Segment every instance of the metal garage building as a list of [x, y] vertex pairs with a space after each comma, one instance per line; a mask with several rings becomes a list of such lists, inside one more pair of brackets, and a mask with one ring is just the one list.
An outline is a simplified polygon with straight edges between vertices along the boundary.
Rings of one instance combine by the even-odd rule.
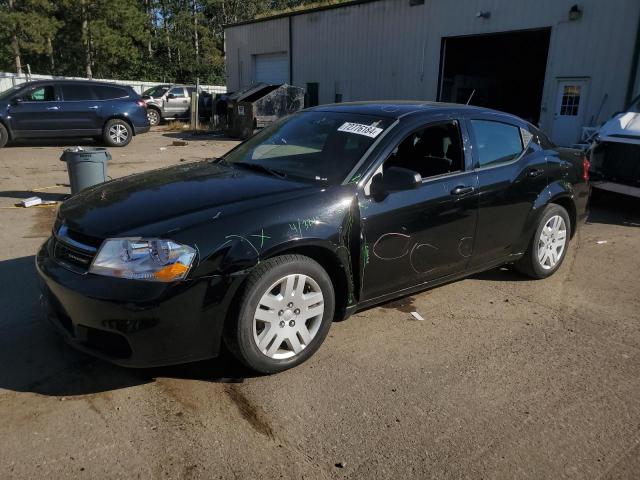
[[273, 83], [286, 82], [306, 88], [309, 104], [378, 99], [417, 99], [449, 101], [482, 105], [512, 112], [539, 124], [558, 144], [568, 145], [578, 141], [583, 127], [596, 125], [624, 108], [634, 96], [640, 93], [640, 0], [634, 0], [542, 0], [360, 0], [232, 25], [225, 28], [225, 43], [228, 90], [233, 91], [257, 81]]

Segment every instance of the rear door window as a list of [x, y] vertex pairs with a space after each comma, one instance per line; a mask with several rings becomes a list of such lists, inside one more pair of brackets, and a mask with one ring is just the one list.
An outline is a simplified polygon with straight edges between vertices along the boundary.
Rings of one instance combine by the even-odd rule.
[[478, 120], [471, 120], [472, 127], [475, 141], [479, 167], [484, 167], [497, 165], [509, 162], [517, 158], [523, 152], [523, 146], [520, 128], [516, 126], [498, 121]]
[[74, 85], [70, 84], [68, 85], [64, 84], [66, 85], [61, 85], [61, 90], [64, 101], [82, 101], [95, 100], [96, 98], [93, 91], [93, 87], [89, 85]]
[[93, 89], [95, 93], [97, 99], [102, 100], [109, 100], [114, 99], [125, 98], [129, 96], [129, 93], [124, 89], [119, 87], [107, 86], [94, 86]]
[[55, 93], [54, 88], [51, 84], [46, 86], [41, 86], [27, 92], [22, 96], [22, 100], [28, 102], [51, 101], [55, 101]]

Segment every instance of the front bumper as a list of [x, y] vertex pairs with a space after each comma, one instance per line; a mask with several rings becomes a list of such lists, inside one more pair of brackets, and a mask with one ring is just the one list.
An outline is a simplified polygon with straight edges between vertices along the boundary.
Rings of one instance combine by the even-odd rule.
[[214, 357], [218, 354], [223, 326], [231, 300], [243, 279], [233, 276], [215, 276], [169, 284], [121, 279], [73, 272], [57, 261], [52, 254], [52, 241], [50, 238], [41, 248], [36, 257], [36, 267], [39, 275], [42, 302], [47, 318], [73, 347], [116, 364], [128, 367], [150, 367], [182, 363]]
[[136, 135], [146, 133], [150, 131], [150, 125], [145, 125], [147, 126], [134, 126], [135, 133]]

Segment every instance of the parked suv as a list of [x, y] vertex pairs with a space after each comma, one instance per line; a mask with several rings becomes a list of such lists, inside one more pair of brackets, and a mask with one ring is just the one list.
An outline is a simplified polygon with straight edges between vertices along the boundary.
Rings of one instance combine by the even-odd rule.
[[90, 81], [60, 80], [47, 80], [23, 83], [0, 93], [0, 148], [9, 141], [27, 138], [93, 137], [109, 146], [118, 147], [127, 145], [135, 134], [147, 132], [150, 128], [145, 104], [140, 97], [131, 87], [113, 84]]
[[177, 119], [189, 119], [191, 112], [191, 94], [197, 91], [200, 95], [199, 100], [199, 112], [201, 117], [205, 116], [206, 112], [211, 110], [211, 96], [207, 93], [200, 90], [197, 90], [195, 86], [183, 85], [172, 85], [162, 84], [151, 88], [142, 93], [142, 99], [147, 103], [147, 115], [151, 126], [157, 126], [162, 120]]

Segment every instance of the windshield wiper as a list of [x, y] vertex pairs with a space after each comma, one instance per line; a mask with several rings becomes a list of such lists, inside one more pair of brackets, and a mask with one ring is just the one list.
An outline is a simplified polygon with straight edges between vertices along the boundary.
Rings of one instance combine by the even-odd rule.
[[236, 165], [250, 169], [257, 170], [268, 173], [279, 178], [283, 179], [287, 177], [285, 173], [280, 171], [260, 164], [248, 162], [235, 162], [231, 165]]

